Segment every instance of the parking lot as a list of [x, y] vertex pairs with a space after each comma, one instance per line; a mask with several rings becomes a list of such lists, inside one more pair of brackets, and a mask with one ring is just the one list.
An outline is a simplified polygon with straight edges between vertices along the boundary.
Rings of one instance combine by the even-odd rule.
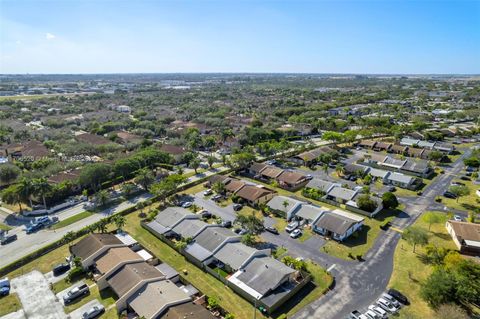
[[67, 318], [62, 305], [50, 289], [50, 284], [44, 275], [38, 271], [34, 271], [16, 278], [12, 279], [11, 284], [14, 292], [17, 293], [22, 304], [25, 317], [36, 319], [60, 319]]

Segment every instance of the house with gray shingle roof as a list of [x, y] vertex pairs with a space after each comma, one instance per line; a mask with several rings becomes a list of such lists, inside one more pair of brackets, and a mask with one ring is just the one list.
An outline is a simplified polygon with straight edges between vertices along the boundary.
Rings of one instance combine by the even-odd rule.
[[342, 241], [346, 239], [356, 231], [362, 227], [364, 219], [363, 217], [337, 209], [335, 210], [324, 214], [313, 224], [313, 230], [318, 233], [325, 236], [330, 237], [338, 241]]
[[284, 217], [289, 220], [293, 217], [293, 213], [296, 208], [304, 202], [298, 200], [290, 197], [284, 196], [275, 196], [266, 204], [271, 212]]

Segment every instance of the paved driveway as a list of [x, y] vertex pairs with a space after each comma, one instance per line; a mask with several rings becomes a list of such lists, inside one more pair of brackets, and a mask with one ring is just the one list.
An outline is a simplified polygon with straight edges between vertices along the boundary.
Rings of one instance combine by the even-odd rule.
[[67, 317], [65, 313], [62, 305], [57, 299], [51, 290], [50, 285], [44, 275], [38, 271], [33, 271], [29, 273], [13, 279], [11, 283], [13, 289], [18, 295], [23, 307], [26, 317], [30, 319], [63, 319]]
[[193, 202], [197, 205], [207, 210], [218, 217], [222, 218], [224, 220], [228, 220], [233, 222], [236, 218], [236, 213], [233, 209], [233, 204], [225, 207], [221, 207], [217, 205], [214, 201], [207, 197], [203, 196], [203, 191], [198, 193], [194, 194]]
[[82, 317], [83, 313], [91, 309], [92, 307], [97, 306], [102, 306], [100, 302], [96, 299], [89, 302], [77, 309], [70, 313], [69, 316], [72, 319], [82, 319]]

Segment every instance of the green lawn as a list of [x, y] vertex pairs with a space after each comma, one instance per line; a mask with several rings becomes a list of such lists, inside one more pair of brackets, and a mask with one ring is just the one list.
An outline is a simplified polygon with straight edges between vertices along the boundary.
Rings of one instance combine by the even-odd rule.
[[480, 197], [476, 194], [476, 190], [480, 190], [480, 185], [476, 185], [471, 181], [465, 181], [458, 179], [453, 181], [463, 183], [470, 190], [470, 194], [466, 196], [456, 199], [450, 199], [442, 196], [442, 203], [446, 206], [455, 209], [471, 211], [477, 209], [475, 210], [480, 210]]
[[9, 226], [2, 223], [0, 223], [0, 230], [5, 230], [7, 231], [12, 229], [13, 228]]
[[372, 246], [374, 244], [375, 240], [381, 231], [380, 226], [385, 223], [394, 219], [397, 212], [387, 210], [383, 210], [374, 218], [365, 217], [364, 224], [361, 230], [353, 234], [343, 242], [338, 242], [334, 240], [329, 240], [321, 249], [321, 251], [342, 259], [352, 260], [351, 256], [355, 258], [360, 255], [364, 256]]
[[22, 307], [19, 299], [18, 298], [17, 294], [13, 293], [10, 294], [4, 297], [0, 297], [0, 317], [2, 316], [18, 310]]
[[[221, 307], [234, 314], [236, 319], [247, 319], [251, 317], [252, 313], [252, 305], [232, 291], [231, 289], [218, 280], [187, 261], [181, 254], [176, 251], [146, 230], [141, 227], [138, 214], [133, 213], [126, 216], [127, 220], [125, 228], [131, 235], [156, 256], [163, 261], [167, 263], [181, 273], [182, 273], [186, 280], [208, 296], [215, 296], [219, 299]], [[258, 318], [262, 317], [259, 313]]]
[[96, 299], [100, 301], [106, 308], [111, 305], [115, 303], [118, 298], [116, 296], [113, 291], [109, 288], [104, 289], [101, 291], [98, 290], [98, 286], [96, 284], [90, 287], [90, 294], [83, 298], [65, 307], [65, 313], [69, 313], [79, 308], [89, 302]]
[[[34, 270], [38, 270], [43, 273], [46, 273], [52, 270], [53, 267], [57, 264], [65, 261], [65, 257], [70, 256], [68, 245], [64, 245], [38, 258], [27, 264], [22, 267], [15, 270], [6, 275], [7, 277], [12, 278], [17, 277], [23, 274], [28, 273]], [[78, 239], [72, 243], [72, 244], [79, 240]]]
[[[397, 246], [394, 257], [394, 269], [390, 280], [389, 287], [393, 287], [404, 293], [409, 299], [412, 305], [402, 308], [401, 313], [407, 318], [434, 318], [436, 313], [421, 299], [420, 294], [421, 283], [426, 280], [433, 269], [432, 265], [425, 264], [420, 258], [424, 252], [424, 248], [417, 246], [416, 253], [413, 253], [413, 247], [402, 239]], [[433, 224], [431, 227], [429, 242], [439, 247], [443, 247], [451, 249], [456, 249], [454, 243], [446, 230], [444, 222], [437, 224]], [[423, 221], [420, 217], [414, 225], [420, 227], [428, 231], [428, 224]], [[437, 213], [440, 215], [446, 220], [446, 215], [443, 213]]]
[[93, 216], [91, 215], [95, 214], [89, 211], [85, 211], [78, 214], [72, 216], [55, 224], [50, 228], [53, 229], [58, 229], [72, 224], [88, 217]]

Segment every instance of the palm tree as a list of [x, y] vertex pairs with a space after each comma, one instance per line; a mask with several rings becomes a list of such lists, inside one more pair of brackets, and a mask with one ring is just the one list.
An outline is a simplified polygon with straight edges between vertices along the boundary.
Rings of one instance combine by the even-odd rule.
[[107, 232], [107, 228], [108, 222], [105, 218], [103, 219], [101, 219], [98, 223], [97, 221], [96, 229], [101, 233], [105, 233]]
[[149, 187], [153, 182], [155, 178], [154, 177], [152, 171], [147, 168], [142, 168], [144, 169], [139, 170], [135, 178], [135, 182], [141, 185], [144, 189], [148, 191], [149, 189]]
[[2, 191], [1, 196], [2, 201], [10, 205], [14, 205], [18, 203], [20, 212], [21, 214], [23, 210], [21, 203], [22, 203], [22, 198], [19, 191], [17, 190], [18, 186], [19, 185], [13, 185], [9, 187]]
[[46, 178], [38, 178], [33, 181], [34, 189], [35, 190], [35, 194], [41, 197], [43, 201], [43, 205], [45, 209], [47, 209], [46, 200], [46, 196], [52, 189], [52, 187], [48, 182]]
[[96, 201], [99, 202], [103, 207], [106, 204], [109, 199], [109, 193], [105, 190], [100, 190], [96, 195]]
[[328, 174], [328, 165], [326, 164], [325, 163], [322, 167], [324, 173], [327, 174]]
[[339, 176], [343, 175], [345, 171], [343, 166], [337, 165], [335, 169], [336, 172], [338, 176]]
[[22, 177], [17, 186], [17, 189], [20, 194], [21, 197], [28, 200], [31, 208], [33, 206], [31, 198], [35, 191], [33, 182], [30, 178], [24, 177]]
[[285, 211], [289, 205], [289, 202], [286, 200], [285, 199], [282, 203], [282, 206], [283, 204]]
[[122, 215], [116, 215], [113, 220], [118, 230], [122, 230], [126, 223], [126, 218]]

